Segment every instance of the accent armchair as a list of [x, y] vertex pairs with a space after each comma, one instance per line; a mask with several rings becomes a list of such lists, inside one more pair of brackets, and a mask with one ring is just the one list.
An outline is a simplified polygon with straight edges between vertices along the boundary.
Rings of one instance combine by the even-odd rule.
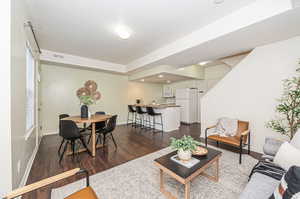
[[23, 187], [18, 189], [14, 190], [2, 198], [7, 199], [12, 199], [22, 195], [26, 193], [30, 192], [48, 185], [56, 182], [63, 179], [70, 177], [74, 175], [85, 174], [86, 176], [86, 187], [66, 197], [65, 199], [99, 199], [93, 189], [90, 187], [89, 182], [89, 175], [87, 171], [85, 170], [81, 170], [80, 168], [76, 168], [57, 175], [45, 179]]
[[205, 143], [207, 147], [207, 143], [208, 139], [213, 140], [217, 142], [217, 146], [219, 146], [219, 142], [224, 143], [229, 145], [234, 146], [239, 148], [239, 152], [240, 156], [239, 159], [239, 164], [241, 164], [242, 160], [242, 156], [243, 148], [246, 146], [248, 146], [248, 154], [250, 154], [250, 137], [249, 122], [245, 121], [238, 121], [238, 128], [235, 136], [231, 136], [225, 137], [217, 135], [218, 134], [210, 135], [208, 137], [208, 130], [216, 127], [216, 125], [211, 126], [205, 129]]

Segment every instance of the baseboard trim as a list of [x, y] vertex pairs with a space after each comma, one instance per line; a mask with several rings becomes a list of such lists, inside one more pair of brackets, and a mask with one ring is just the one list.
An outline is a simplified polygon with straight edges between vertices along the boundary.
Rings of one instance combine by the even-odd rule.
[[52, 131], [54, 132], [43, 133], [43, 136], [52, 135], [58, 134], [58, 131]]
[[38, 151], [41, 140], [40, 140], [36, 146], [27, 164], [25, 172], [23, 176], [19, 185], [19, 187], [21, 187], [25, 186], [29, 175], [33, 164], [35, 158]]
[[127, 126], [127, 122], [121, 122], [116, 124], [119, 126], [120, 125], [125, 125], [126, 124]]

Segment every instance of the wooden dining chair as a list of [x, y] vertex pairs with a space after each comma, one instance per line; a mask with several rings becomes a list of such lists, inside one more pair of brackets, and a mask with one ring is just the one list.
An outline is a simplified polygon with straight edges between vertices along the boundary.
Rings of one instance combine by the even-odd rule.
[[57, 175], [42, 180], [25, 186], [12, 191], [3, 197], [5, 199], [11, 199], [16, 198], [25, 194], [41, 188], [59, 181], [72, 176], [77, 175], [85, 174], [86, 178], [86, 187], [74, 193], [73, 193], [63, 199], [101, 199], [99, 198], [98, 198], [95, 192], [92, 188], [89, 183], [89, 175], [88, 171], [83, 169], [77, 168], [70, 170]]

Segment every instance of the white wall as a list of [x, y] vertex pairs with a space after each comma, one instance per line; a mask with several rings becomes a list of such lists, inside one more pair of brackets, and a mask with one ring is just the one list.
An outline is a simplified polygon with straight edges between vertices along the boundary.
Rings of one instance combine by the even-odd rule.
[[300, 37], [296, 37], [291, 39], [256, 48], [203, 97], [201, 105], [202, 109], [201, 113], [202, 133], [206, 126], [214, 124], [219, 117], [226, 116], [236, 118], [243, 120], [250, 121], [252, 137], [252, 150], [261, 152], [265, 136], [272, 136], [281, 137], [279, 134], [265, 127], [265, 123], [274, 116], [274, 110], [277, 103], [276, 99], [280, 98], [282, 91], [282, 80], [294, 75], [297, 67], [300, 56]]
[[[164, 87], [171, 87], [174, 93], [176, 89], [181, 88], [197, 88], [204, 91], [208, 91], [211, 88], [225, 76], [231, 69], [231, 67], [230, 67], [225, 64], [220, 64], [218, 65], [206, 67], [203, 67], [204, 76], [203, 80], [189, 80], [171, 83], [169, 84], [164, 84]], [[202, 66], [197, 66], [200, 67]]]
[[205, 71], [205, 78], [203, 82], [202, 83], [204, 84], [203, 87], [206, 92], [208, 91], [220, 81], [231, 69], [232, 68], [225, 64], [221, 64], [214, 66], [206, 67], [204, 71]]
[[20, 185], [24, 185], [33, 160], [33, 158], [37, 149], [37, 132], [35, 128], [30, 135], [26, 131], [26, 60], [26, 43], [27, 39], [24, 24], [27, 20], [27, 9], [25, 1], [12, 1], [11, 7], [12, 5], [11, 45], [11, 124], [11, 140], [12, 162], [12, 187], [16, 188]]
[[82, 87], [87, 80], [92, 80], [96, 81], [98, 85], [98, 90], [102, 93], [102, 98], [98, 101], [96, 105], [92, 105], [90, 109], [93, 112], [100, 111], [104, 111], [108, 114], [118, 114], [118, 123], [124, 123], [127, 119], [127, 104], [135, 104], [135, 99], [140, 98], [142, 99], [144, 103], [149, 103], [153, 100], [161, 101], [162, 92], [162, 84], [151, 84], [147, 83], [131, 82], [128, 80], [128, 76], [124, 75], [110, 73], [62, 66], [53, 64], [42, 64], [41, 69], [41, 93], [42, 125], [44, 134], [49, 134], [57, 132], [58, 128], [58, 114], [67, 113], [71, 115], [80, 115], [80, 110], [79, 101], [76, 95], [76, 92], [78, 88]]
[[10, 79], [11, 75], [10, 66], [10, 27], [11, 23], [10, 16], [11, 12], [10, 7], [10, 0], [4, 0], [6, 1], [1, 1], [1, 5], [0, 9], [1, 15], [0, 21], [1, 25], [0, 49], [1, 67], [0, 66], [1, 82], [0, 86], [1, 90], [1, 94], [0, 101], [1, 105], [0, 126], [0, 155], [1, 159], [0, 170], [0, 174], [1, 178], [0, 183], [0, 197], [12, 189], [12, 181], [11, 158], [11, 144], [10, 127], [11, 129], [10, 120], [10, 92], [11, 84]]

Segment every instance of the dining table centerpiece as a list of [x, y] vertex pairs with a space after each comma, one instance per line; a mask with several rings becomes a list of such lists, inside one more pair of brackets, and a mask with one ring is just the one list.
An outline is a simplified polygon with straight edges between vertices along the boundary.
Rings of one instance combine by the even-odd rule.
[[98, 87], [96, 82], [92, 80], [89, 80], [85, 82], [84, 87], [78, 89], [76, 93], [79, 99], [81, 107], [81, 118], [89, 118], [91, 114], [90, 115], [89, 107], [97, 102], [101, 97], [101, 93], [98, 91], [97, 90]]
[[192, 156], [192, 152], [195, 151], [200, 144], [201, 143], [195, 140], [190, 136], [183, 135], [185, 136], [181, 137], [183, 138], [177, 139], [173, 137], [171, 139], [171, 143], [170, 145], [172, 149], [176, 149], [177, 151], [178, 158], [183, 161], [188, 161], [190, 160]]

